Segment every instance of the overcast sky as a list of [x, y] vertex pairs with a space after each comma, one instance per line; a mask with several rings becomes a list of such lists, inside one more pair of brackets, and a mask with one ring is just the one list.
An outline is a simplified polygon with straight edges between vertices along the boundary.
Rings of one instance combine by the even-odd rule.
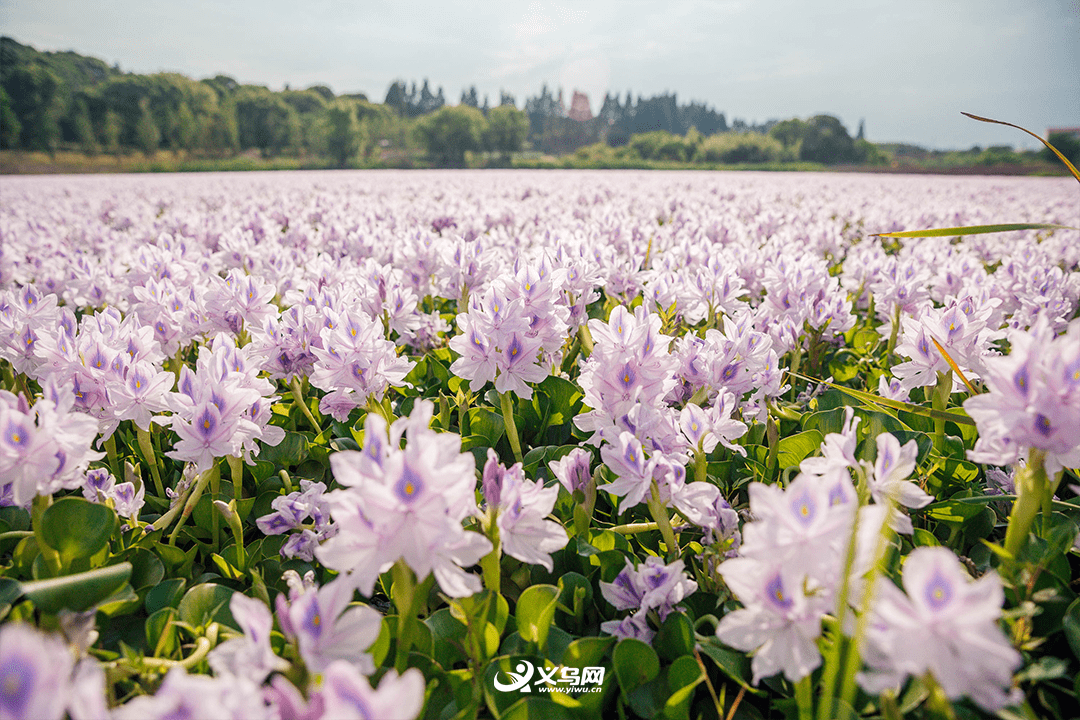
[[647, 96], [666, 91], [676, 92], [680, 102], [704, 101], [728, 117], [753, 121], [828, 113], [838, 116], [853, 134], [864, 119], [868, 140], [905, 141], [942, 149], [998, 144], [1032, 147], [1036, 142], [1017, 131], [962, 118], [960, 110], [1014, 122], [1041, 134], [1049, 127], [1080, 127], [1080, 0], [670, 0], [664, 3], [639, 0], [578, 0], [574, 2], [463, 2], [452, 0], [343, 0], [0, 0], [0, 32], [42, 50], [71, 50], [98, 57], [132, 72], [177, 71], [199, 79], [221, 73], [276, 89], [326, 83], [337, 93], [363, 92], [380, 103], [390, 83], [399, 78], [444, 87], [448, 102], [457, 104], [463, 88], [474, 84], [497, 105], [500, 88], [515, 94], [519, 108], [547, 82], [550, 87], [586, 91], [596, 113], [606, 91]]

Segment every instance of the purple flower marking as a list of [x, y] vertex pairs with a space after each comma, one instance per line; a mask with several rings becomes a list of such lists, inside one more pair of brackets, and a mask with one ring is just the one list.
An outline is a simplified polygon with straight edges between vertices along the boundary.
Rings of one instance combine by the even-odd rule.
[[789, 610], [793, 604], [793, 600], [785, 590], [781, 575], [778, 571], [765, 585], [765, 598], [769, 603], [782, 610]]

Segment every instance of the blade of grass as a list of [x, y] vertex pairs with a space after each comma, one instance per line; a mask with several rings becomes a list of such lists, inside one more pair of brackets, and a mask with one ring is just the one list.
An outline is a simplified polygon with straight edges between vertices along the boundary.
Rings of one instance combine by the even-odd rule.
[[947, 411], [941, 411], [901, 401], [889, 399], [866, 392], [838, 385], [828, 381], [813, 378], [789, 371], [789, 374], [809, 382], [825, 384], [863, 402], [883, 407], [899, 410], [926, 417], [954, 422], [960, 424], [975, 425], [975, 421], [965, 414]]
[[873, 237], [904, 238], [939, 237], [946, 237], [1035, 229], [1055, 229], [1080, 230], [1080, 228], [1053, 224], [1035, 223], [1011, 223], [1002, 224], [967, 226], [908, 231], [902, 231], [882, 233], [876, 233], [869, 235]]
[[952, 369], [965, 385], [973, 396], [979, 394], [960, 369], [956, 363], [937, 340], [931, 337], [931, 341]]
[[1006, 122], [983, 117], [962, 111], [961, 114], [972, 119], [982, 122], [1004, 125], [1010, 127], [1021, 130], [1039, 141], [1053, 152], [1067, 167], [1073, 176], [1080, 183], [1080, 171], [1059, 151], [1045, 139], [1021, 126]]

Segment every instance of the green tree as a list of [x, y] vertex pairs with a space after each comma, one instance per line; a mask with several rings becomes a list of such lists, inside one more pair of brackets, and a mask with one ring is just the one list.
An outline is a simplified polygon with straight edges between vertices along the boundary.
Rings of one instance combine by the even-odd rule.
[[115, 155], [119, 153], [121, 147], [120, 142], [123, 129], [123, 119], [116, 111], [108, 110], [102, 128], [102, 138], [104, 149], [109, 153]]
[[348, 161], [361, 150], [361, 130], [353, 103], [346, 100], [337, 100], [327, 105], [322, 117], [325, 129], [325, 140], [327, 152], [339, 167], [345, 167]]
[[[1067, 158], [1075, 166], [1080, 164], [1080, 140], [1074, 135], [1063, 133], [1054, 133], [1049, 136], [1048, 141], [1053, 146]], [[1060, 161], [1054, 153], [1047, 148], [1044, 148], [1040, 153], [1040, 157], [1051, 162], [1059, 163]]]
[[94, 156], [101, 150], [94, 131], [86, 101], [82, 98], [78, 98], [74, 101], [71, 116], [72, 124], [76, 139], [84, 153], [90, 156]]
[[135, 132], [136, 146], [146, 155], [150, 157], [155, 153], [160, 143], [161, 135], [159, 130], [153, 119], [148, 107], [149, 103], [144, 100], [140, 105], [140, 115], [135, 126]]
[[855, 143], [839, 119], [828, 115], [819, 115], [811, 118], [806, 124], [806, 131], [800, 147], [800, 159], [828, 164], [848, 163], [856, 160]]
[[300, 134], [300, 125], [296, 111], [278, 95], [263, 87], [245, 86], [238, 91], [233, 99], [236, 114], [239, 142], [242, 149], [258, 148], [266, 157], [277, 155], [297, 144]]
[[488, 113], [487, 120], [488, 128], [486, 145], [490, 149], [501, 154], [505, 157], [512, 153], [520, 150], [529, 134], [529, 120], [527, 114], [510, 104], [505, 104], [491, 109]]
[[235, 111], [231, 104], [227, 103], [199, 120], [199, 147], [217, 156], [228, 155], [239, 149], [238, 130]]
[[465, 152], [481, 150], [484, 136], [487, 130], [487, 122], [478, 108], [460, 106], [444, 106], [417, 122], [416, 129], [422, 143], [438, 165], [444, 166], [459, 167], [465, 165]]
[[12, 106], [6, 91], [0, 86], [0, 149], [13, 149], [19, 147], [19, 139], [21, 132], [21, 124]]
[[46, 67], [37, 63], [18, 67], [5, 74], [3, 87], [9, 98], [11, 107], [21, 126], [19, 144], [22, 148], [53, 151], [60, 137], [59, 118], [62, 114], [60, 79]]
[[177, 146], [182, 149], [191, 151], [190, 150], [194, 149], [198, 141], [199, 131], [199, 126], [195, 116], [186, 102], [181, 102], [177, 114]]

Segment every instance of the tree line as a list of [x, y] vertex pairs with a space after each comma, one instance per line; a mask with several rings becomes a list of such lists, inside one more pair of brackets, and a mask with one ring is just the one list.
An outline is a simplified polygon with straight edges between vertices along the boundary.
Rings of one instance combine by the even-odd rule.
[[458, 105], [448, 105], [443, 88], [397, 80], [390, 86], [382, 103], [372, 102], [363, 94], [337, 95], [325, 85], [275, 91], [262, 86], [241, 84], [225, 74], [197, 81], [178, 73], [136, 74], [74, 52], [42, 52], [4, 36], [0, 40], [0, 148], [49, 151], [76, 147], [87, 154], [174, 151], [206, 157], [230, 157], [240, 153], [256, 153], [264, 157], [295, 155], [320, 157], [337, 166], [369, 163], [394, 154], [405, 160], [424, 152], [433, 163], [446, 166], [464, 165], [467, 153], [488, 153], [488, 164], [509, 164], [511, 154], [526, 146], [545, 154], [562, 155], [599, 144], [624, 149], [643, 159], [705, 160], [711, 162], [762, 162], [800, 160], [829, 163], [862, 162], [871, 155], [869, 143], [851, 136], [838, 119], [828, 116], [750, 124], [736, 118], [729, 124], [724, 114], [698, 102], [680, 104], [673, 92], [651, 97], [606, 95], [595, 117], [582, 96], [569, 109], [561, 91], [553, 92], [546, 84], [518, 110], [514, 96], [501, 90], [497, 106], [480, 97], [474, 85], [462, 91]]

